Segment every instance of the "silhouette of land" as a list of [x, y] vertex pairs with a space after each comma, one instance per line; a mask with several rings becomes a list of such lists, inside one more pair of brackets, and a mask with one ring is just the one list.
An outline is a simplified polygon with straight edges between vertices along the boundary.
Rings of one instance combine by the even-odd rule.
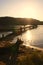
[[[5, 65], [34, 65], [32, 64], [37, 65], [43, 65], [43, 51], [36, 49], [28, 47], [21, 45], [21, 47], [20, 45], [18, 51], [19, 51], [18, 53], [16, 49], [15, 53], [11, 54], [9, 54], [10, 52], [8, 50], [6, 47], [7, 51], [6, 52], [8, 51], [9, 53], [3, 54], [0, 55], [0, 61], [1, 59], [0, 64], [4, 65], [5, 62]], [[15, 45], [14, 49], [16, 47]], [[17, 54], [16, 55], [16, 53], [17, 53]], [[10, 55], [11, 55], [11, 56], [10, 57]], [[17, 48], [18, 48], [18, 47], [17, 47]]]
[[19, 18], [7, 17], [0, 17], [0, 32], [3, 31], [1, 32], [6, 31], [10, 31], [15, 29], [13, 28], [17, 25], [43, 25], [43, 22], [35, 19], [29, 18]]
[[7, 25], [7, 26], [11, 25], [9, 26], [14, 25], [27, 25], [25, 24], [29, 25], [34, 24], [41, 25], [42, 24], [43, 26], [43, 22], [36, 19], [28, 18], [20, 18], [8, 17], [0, 17], [0, 25]]

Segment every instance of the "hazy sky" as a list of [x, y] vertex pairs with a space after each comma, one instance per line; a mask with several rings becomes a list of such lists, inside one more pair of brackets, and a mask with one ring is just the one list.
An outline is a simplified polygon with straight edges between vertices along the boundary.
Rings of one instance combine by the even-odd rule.
[[39, 20], [43, 20], [43, 0], [0, 0], [0, 18], [1, 16], [5, 16], [18, 17], [23, 17], [28, 18], [26, 17], [30, 18], [34, 18]]

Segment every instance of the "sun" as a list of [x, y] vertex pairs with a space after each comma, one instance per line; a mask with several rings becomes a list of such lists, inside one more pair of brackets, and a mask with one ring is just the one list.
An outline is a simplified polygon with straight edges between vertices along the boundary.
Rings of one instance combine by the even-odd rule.
[[22, 11], [21, 16], [27, 18], [36, 18], [36, 12], [34, 8], [30, 7], [25, 7]]

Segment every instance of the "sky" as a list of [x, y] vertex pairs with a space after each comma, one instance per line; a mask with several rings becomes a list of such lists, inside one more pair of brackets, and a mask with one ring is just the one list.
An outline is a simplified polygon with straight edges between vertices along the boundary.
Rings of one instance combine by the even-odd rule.
[[0, 0], [0, 17], [7, 16], [15, 17], [28, 18], [32, 18], [37, 19], [43, 21], [43, 0]]

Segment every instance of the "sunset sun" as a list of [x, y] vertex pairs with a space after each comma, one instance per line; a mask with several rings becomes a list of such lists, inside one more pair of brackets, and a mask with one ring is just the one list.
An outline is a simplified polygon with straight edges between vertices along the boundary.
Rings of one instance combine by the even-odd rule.
[[30, 7], [25, 7], [22, 11], [21, 16], [27, 18], [36, 18], [36, 12], [34, 8]]

